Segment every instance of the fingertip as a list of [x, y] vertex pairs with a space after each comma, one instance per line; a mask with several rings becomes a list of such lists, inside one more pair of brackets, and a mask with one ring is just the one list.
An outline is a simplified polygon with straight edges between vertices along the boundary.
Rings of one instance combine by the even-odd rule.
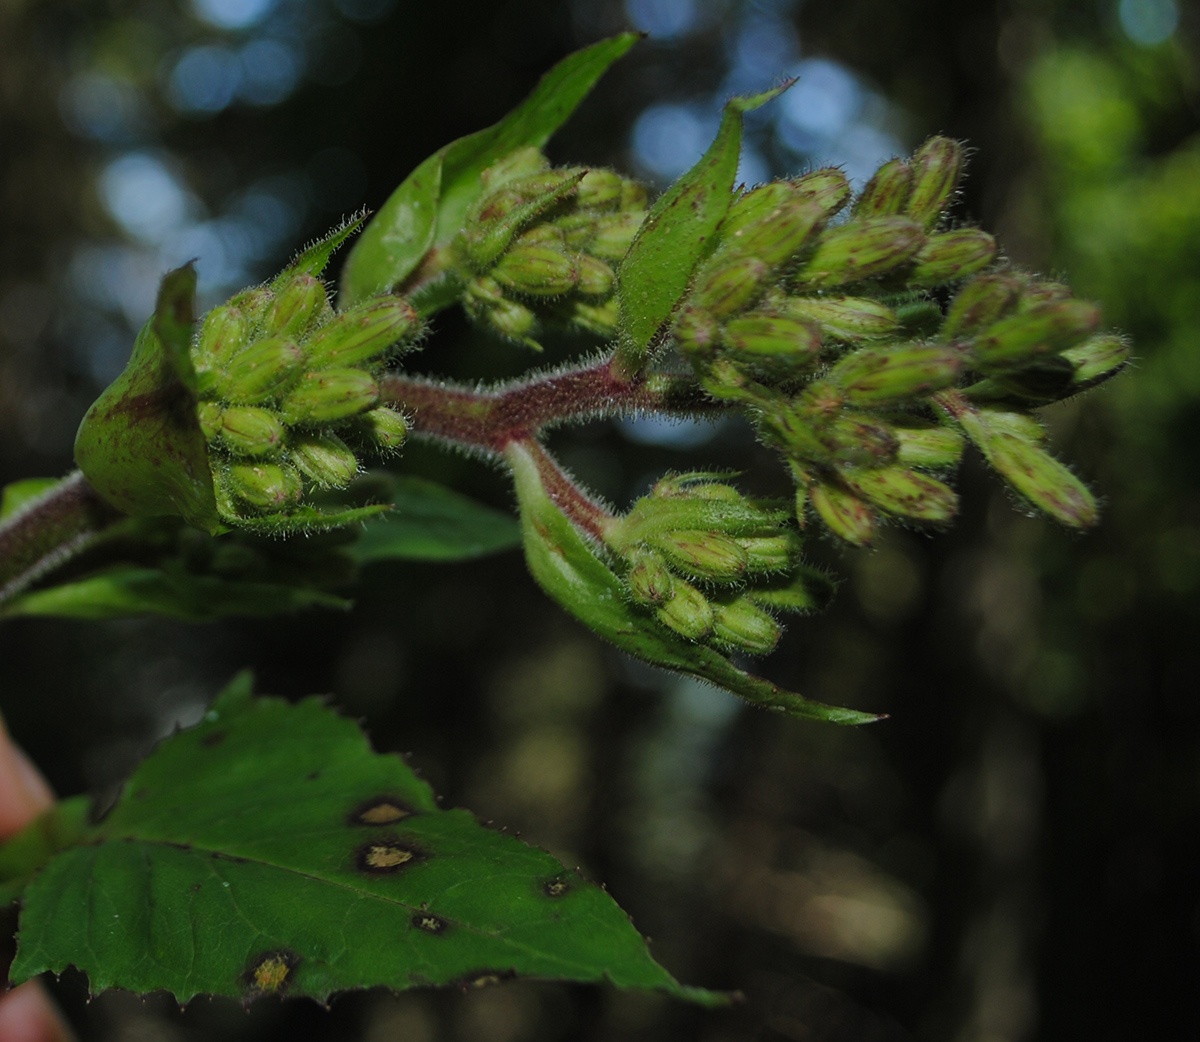
[[18, 987], [0, 998], [0, 1042], [74, 1042], [75, 1036], [42, 986], [36, 981], [30, 981]]
[[0, 719], [0, 837], [5, 837], [18, 831], [55, 801], [52, 790], [23, 752], [13, 742], [6, 728]]

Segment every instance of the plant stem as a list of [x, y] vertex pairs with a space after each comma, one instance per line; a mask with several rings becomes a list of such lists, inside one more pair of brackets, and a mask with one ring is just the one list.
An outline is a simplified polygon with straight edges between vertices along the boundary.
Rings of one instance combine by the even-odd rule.
[[39, 577], [80, 552], [110, 524], [123, 515], [107, 504], [79, 472], [75, 472], [0, 524], [0, 605], [12, 598]]
[[544, 490], [557, 509], [582, 531], [598, 542], [603, 542], [605, 530], [614, 519], [612, 514], [604, 507], [593, 500], [578, 486], [536, 438], [529, 437], [515, 440], [508, 444], [509, 451], [519, 450], [527, 456], [536, 468]]
[[630, 381], [618, 376], [611, 356], [581, 367], [541, 374], [520, 383], [480, 390], [428, 379], [389, 375], [381, 383], [383, 399], [408, 411], [413, 420], [412, 432], [452, 445], [499, 455], [509, 443], [532, 439], [545, 428], [561, 422], [648, 411], [685, 416], [708, 412], [722, 407], [708, 398], [691, 377], [657, 375]]

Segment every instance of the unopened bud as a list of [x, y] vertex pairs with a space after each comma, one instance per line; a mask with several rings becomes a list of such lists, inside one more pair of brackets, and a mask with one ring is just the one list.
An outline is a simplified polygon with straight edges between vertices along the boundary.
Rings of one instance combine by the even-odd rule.
[[817, 322], [831, 336], [848, 342], [885, 336], [897, 328], [898, 320], [895, 312], [884, 304], [871, 298], [839, 297], [788, 297], [783, 308], [788, 315]]
[[274, 335], [298, 339], [321, 317], [328, 305], [324, 286], [319, 280], [309, 275], [301, 274], [292, 278], [282, 287], [276, 290], [276, 295], [267, 310], [264, 319], [265, 328]]
[[723, 244], [736, 239], [746, 228], [770, 219], [784, 206], [797, 198], [796, 190], [790, 182], [774, 181], [745, 192], [732, 202], [722, 222], [719, 230]]
[[597, 220], [596, 214], [592, 212], [571, 212], [555, 219], [554, 224], [562, 234], [562, 242], [573, 252], [578, 252], [586, 249], [592, 241], [596, 230]]
[[870, 416], [843, 411], [818, 429], [818, 436], [829, 458], [844, 464], [863, 467], [875, 467], [891, 462], [895, 457], [898, 448], [896, 439], [888, 428]]
[[315, 368], [354, 367], [381, 360], [393, 344], [412, 335], [420, 327], [417, 312], [408, 301], [398, 297], [384, 297], [371, 300], [340, 313], [320, 329], [306, 345], [309, 365]]
[[403, 416], [391, 408], [379, 407], [364, 412], [355, 418], [354, 426], [360, 436], [382, 451], [391, 451], [399, 448], [405, 439], [407, 432], [407, 425]]
[[620, 206], [621, 211], [643, 213], [647, 209], [648, 201], [648, 195], [646, 187], [641, 183], [628, 179], [623, 179]]
[[491, 273], [495, 280], [516, 292], [532, 296], [558, 296], [566, 293], [576, 286], [579, 275], [578, 268], [569, 256], [562, 250], [549, 245], [518, 245], [504, 254]]
[[835, 584], [825, 573], [811, 567], [793, 564], [793, 571], [786, 578], [764, 585], [756, 584], [747, 588], [744, 594], [746, 598], [762, 607], [783, 611], [806, 613], [818, 611], [827, 606], [835, 591]]
[[279, 512], [299, 501], [303, 493], [303, 484], [297, 471], [290, 466], [270, 463], [254, 464], [235, 464], [229, 467], [225, 474], [225, 480], [233, 497], [253, 509], [264, 512]]
[[971, 400], [985, 400], [989, 398], [1021, 398], [1031, 402], [1053, 402], [1074, 393], [1072, 385], [1076, 370], [1069, 360], [1060, 355], [1047, 355], [1034, 360], [1018, 369], [996, 372], [989, 378], [966, 389]]
[[749, 256], [723, 260], [707, 271], [701, 278], [691, 298], [692, 304], [706, 309], [718, 318], [725, 318], [748, 308], [760, 293], [764, 283], [770, 272], [769, 266], [757, 258]]
[[195, 358], [195, 364], [198, 371], [219, 369], [230, 358], [243, 349], [249, 339], [250, 325], [245, 315], [239, 308], [223, 305], [214, 308], [207, 313], [201, 323]]
[[988, 436], [1002, 433], [1036, 445], [1045, 443], [1048, 439], [1048, 433], [1037, 417], [1030, 413], [1014, 411], [1009, 409], [984, 407], [977, 410], [972, 418]]
[[799, 537], [794, 532], [786, 531], [777, 535], [749, 537], [742, 537], [737, 540], [747, 555], [747, 571], [750, 575], [783, 571], [790, 567], [800, 552], [801, 546]]
[[358, 462], [352, 450], [339, 438], [333, 435], [302, 434], [293, 438], [290, 448], [290, 460], [304, 477], [319, 488], [345, 488], [358, 472]]
[[906, 160], [896, 158], [884, 163], [871, 178], [855, 202], [853, 212], [856, 217], [888, 216], [901, 214], [908, 200], [912, 183], [912, 172]]
[[1070, 288], [1062, 283], [1031, 279], [1021, 287], [1018, 303], [1018, 311], [1026, 311], [1039, 305], [1066, 299], [1071, 296]]
[[216, 402], [199, 402], [197, 409], [197, 419], [202, 432], [206, 440], [211, 442], [217, 435], [221, 425], [222, 407]]
[[1075, 367], [1072, 390], [1082, 390], [1096, 385], [1113, 376], [1126, 366], [1131, 356], [1131, 350], [1129, 344], [1116, 335], [1093, 337], [1074, 347], [1065, 350], [1061, 355]]
[[1089, 527], [1097, 520], [1097, 505], [1090, 491], [1068, 468], [1035, 444], [1021, 438], [1002, 432], [991, 435], [982, 447], [989, 462], [1012, 489], [1035, 506], [1060, 522], [1071, 527]]
[[996, 242], [992, 236], [978, 229], [962, 228], [931, 235], [913, 258], [913, 266], [906, 276], [906, 283], [911, 286], [933, 286], [967, 276], [984, 268], [992, 262], [996, 253]]
[[906, 466], [939, 469], [956, 466], [960, 461], [964, 446], [964, 439], [960, 433], [948, 427], [931, 425], [923, 426], [893, 425], [891, 431], [897, 442], [897, 462]]
[[945, 346], [910, 343], [906, 343], [888, 348], [863, 348], [846, 355], [830, 372], [827, 379], [841, 387], [848, 403], [861, 406], [874, 406], [926, 395], [953, 385], [963, 367], [959, 353]]
[[875, 538], [878, 520], [876, 512], [863, 500], [839, 485], [824, 481], [818, 481], [808, 488], [808, 500], [821, 520], [832, 533], [850, 545], [861, 547], [869, 546]]
[[768, 312], [755, 312], [729, 321], [725, 326], [723, 336], [724, 343], [732, 353], [748, 361], [781, 359], [806, 365], [816, 362], [821, 348], [821, 330], [815, 322]]
[[887, 513], [917, 521], [937, 524], [951, 520], [957, 512], [958, 502], [956, 494], [948, 486], [927, 474], [901, 467], [879, 467], [881, 468], [849, 470], [843, 473], [842, 479], [854, 493]]
[[278, 396], [294, 383], [303, 366], [303, 353], [297, 344], [285, 338], [271, 337], [257, 342], [247, 347], [225, 363], [223, 368], [216, 372], [214, 386], [217, 396], [236, 403], [255, 404]]
[[712, 641], [731, 650], [741, 651], [751, 654], [766, 654], [775, 648], [782, 634], [782, 627], [773, 617], [746, 597], [739, 596], [727, 603], [717, 606], [713, 614]]
[[580, 293], [590, 296], [606, 297], [612, 293], [614, 282], [614, 273], [611, 267], [605, 262], [587, 254], [581, 254], [577, 256], [578, 274], [577, 288]]
[[942, 328], [942, 337], [952, 340], [970, 336], [996, 322], [1015, 308], [1020, 290], [1020, 283], [1012, 276], [996, 274], [976, 277], [961, 288], [950, 304]]
[[626, 575], [625, 580], [631, 599], [636, 603], [649, 607], [655, 607], [665, 603], [673, 596], [676, 582], [666, 564], [658, 554], [646, 551], [640, 551], [632, 556], [633, 564]]
[[512, 181], [530, 176], [547, 172], [550, 168], [549, 162], [539, 149], [531, 146], [516, 150], [492, 164], [480, 174], [480, 180], [486, 192], [491, 192]]
[[921, 227], [906, 217], [893, 216], [858, 219], [826, 230], [812, 254], [798, 272], [795, 279], [797, 285], [810, 288], [828, 288], [857, 282], [884, 275], [905, 264], [917, 253], [925, 239]]
[[690, 640], [699, 640], [710, 634], [713, 624], [713, 609], [702, 593], [693, 586], [681, 580], [674, 580], [672, 596], [656, 610], [656, 617], [668, 628]]
[[835, 167], [819, 169], [796, 179], [792, 183], [798, 194], [816, 201], [822, 208], [827, 218], [832, 216], [841, 210], [850, 199], [851, 192], [848, 180], [843, 172]]
[[721, 325], [710, 311], [695, 305], [688, 305], [681, 310], [673, 326], [673, 334], [681, 350], [690, 355], [698, 357], [708, 357], [715, 351], [721, 340]]
[[274, 298], [272, 291], [266, 286], [247, 287], [229, 298], [227, 306], [239, 310], [251, 325], [262, 321]]
[[1001, 369], [1019, 366], [1039, 356], [1053, 354], [1071, 347], [1088, 337], [1099, 323], [1099, 311], [1095, 306], [1084, 301], [1069, 299], [1046, 303], [996, 322], [974, 341], [972, 355], [981, 366]]
[[578, 184], [576, 195], [576, 205], [584, 209], [601, 210], [615, 210], [620, 204], [624, 179], [612, 171], [603, 169], [590, 169]]
[[374, 378], [364, 370], [346, 368], [322, 370], [306, 373], [291, 392], [282, 400], [281, 411], [287, 423], [297, 425], [318, 425], [348, 418], [374, 408], [378, 402], [379, 388]]
[[248, 406], [226, 408], [222, 413], [218, 438], [223, 446], [236, 456], [265, 457], [277, 454], [281, 451], [286, 432], [279, 415], [268, 409]]
[[925, 142], [912, 158], [913, 183], [906, 208], [907, 214], [924, 228], [929, 229], [935, 225], [948, 204], [961, 176], [965, 161], [965, 151], [957, 141], [943, 137], [934, 137]]
[[735, 539], [715, 533], [701, 530], [684, 530], [653, 534], [647, 541], [680, 571], [692, 578], [725, 581], [736, 580], [745, 573], [748, 561], [747, 553]]
[[507, 251], [518, 233], [536, 217], [575, 191], [582, 173], [564, 177], [551, 174], [542, 174], [513, 181], [497, 191], [482, 197], [468, 213], [465, 225], [457, 241], [463, 258], [478, 271], [485, 272]]
[[595, 231], [587, 248], [589, 254], [611, 264], [617, 264], [623, 259], [642, 224], [645, 216], [642, 212], [622, 212], [597, 219]]
[[754, 257], [773, 267], [781, 265], [796, 255], [823, 221], [826, 214], [818, 203], [810, 199], [791, 199], [767, 216], [745, 224], [734, 232], [723, 236], [721, 248], [731, 253]]

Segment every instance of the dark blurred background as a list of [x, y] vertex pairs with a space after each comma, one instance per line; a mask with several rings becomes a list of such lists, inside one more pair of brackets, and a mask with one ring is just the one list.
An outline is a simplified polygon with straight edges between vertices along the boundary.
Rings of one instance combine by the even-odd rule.
[[[90, 400], [122, 367], [164, 269], [198, 256], [204, 306], [272, 273], [297, 246], [364, 204], [375, 208], [428, 152], [501, 116], [564, 53], [627, 27], [652, 35], [610, 73], [550, 148], [554, 160], [613, 164], [662, 186], [689, 166], [711, 138], [723, 98], [799, 75], [799, 85], [753, 118], [741, 175], [750, 182], [834, 161], [856, 179], [935, 132], [957, 136], [976, 149], [958, 215], [998, 233], [1015, 263], [1067, 278], [1137, 342], [1137, 366], [1105, 390], [1046, 411], [1057, 445], [1106, 500], [1102, 527], [1081, 537], [1021, 513], [973, 459], [960, 476], [964, 516], [946, 535], [893, 530], [872, 553], [812, 547], [812, 555], [846, 578], [828, 614], [796, 623], [761, 671], [816, 698], [891, 713], [888, 722], [852, 731], [763, 715], [721, 693], [634, 665], [600, 644], [539, 595], [516, 553], [466, 565], [384, 565], [365, 576], [354, 611], [205, 626], [13, 620], [0, 629], [0, 707], [60, 792], [111, 789], [156, 738], [192, 720], [236, 668], [254, 666], [263, 690], [294, 697], [325, 690], [369, 727], [378, 748], [406, 750], [446, 799], [506, 825], [605, 882], [679, 979], [748, 995], [736, 1011], [706, 1014], [656, 997], [524, 982], [475, 993], [356, 994], [316, 1004], [196, 1002], [188, 1009], [113, 993], [87, 1005], [83, 980], [67, 975], [56, 992], [84, 1038], [105, 1040], [298, 1039], [511, 1042], [558, 1039], [1005, 1042], [1199, 1038], [1200, 649], [1193, 638], [1200, 604], [1200, 10], [1182, 0], [463, 0], [0, 0], [0, 482], [66, 472], [75, 428]], [[727, 465], [766, 485], [778, 471], [739, 426], [597, 423], [553, 438], [564, 460], [599, 493], [625, 505], [664, 470]], [[517, 373], [531, 361], [445, 314], [419, 367], [466, 378]], [[503, 474], [413, 445], [400, 465], [510, 509]]]

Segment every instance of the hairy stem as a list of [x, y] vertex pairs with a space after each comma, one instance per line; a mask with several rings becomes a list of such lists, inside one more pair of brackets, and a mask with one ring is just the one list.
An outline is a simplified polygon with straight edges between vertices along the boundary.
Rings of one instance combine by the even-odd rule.
[[384, 399], [411, 414], [415, 433], [452, 445], [499, 455], [511, 442], [531, 440], [544, 428], [560, 422], [647, 411], [684, 416], [713, 411], [722, 407], [708, 398], [690, 377], [654, 376], [633, 380], [623, 379], [615, 370], [612, 357], [577, 368], [542, 374], [517, 384], [479, 390], [429, 379], [390, 374], [381, 383]]
[[100, 497], [80, 472], [76, 472], [0, 524], [0, 605], [15, 596], [39, 577], [80, 552], [115, 520], [123, 516]]
[[561, 467], [540, 442], [533, 438], [523, 438], [509, 443], [508, 448], [510, 453], [515, 451], [523, 453], [535, 466], [546, 494], [563, 515], [573, 522], [575, 526], [598, 542], [602, 542], [606, 527], [613, 521], [613, 514], [588, 496]]

